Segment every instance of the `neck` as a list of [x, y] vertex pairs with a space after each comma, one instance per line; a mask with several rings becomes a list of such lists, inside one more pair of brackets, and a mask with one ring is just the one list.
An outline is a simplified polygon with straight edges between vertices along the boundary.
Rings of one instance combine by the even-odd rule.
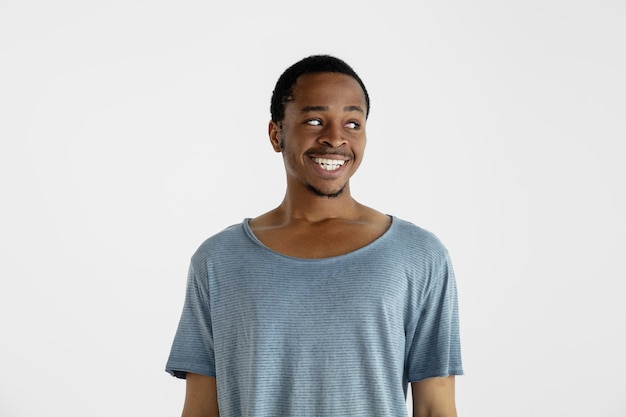
[[285, 196], [279, 207], [276, 209], [285, 222], [298, 221], [317, 222], [330, 219], [351, 219], [358, 216], [360, 204], [350, 196], [349, 184], [347, 184], [342, 193], [334, 197], [321, 196], [308, 189], [294, 192], [288, 188]]

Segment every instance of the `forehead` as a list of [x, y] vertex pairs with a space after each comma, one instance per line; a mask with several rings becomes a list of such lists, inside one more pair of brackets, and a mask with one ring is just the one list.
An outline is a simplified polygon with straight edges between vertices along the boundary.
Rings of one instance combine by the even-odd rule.
[[292, 97], [294, 102], [322, 105], [331, 102], [341, 102], [345, 104], [359, 105], [365, 108], [365, 95], [359, 83], [352, 77], [346, 74], [338, 73], [325, 72], [321, 73], [304, 74], [298, 78], [292, 90]]

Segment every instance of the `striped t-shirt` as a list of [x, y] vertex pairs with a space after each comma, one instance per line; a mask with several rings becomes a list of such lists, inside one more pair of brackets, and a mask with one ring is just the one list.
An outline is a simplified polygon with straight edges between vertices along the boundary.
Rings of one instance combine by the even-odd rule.
[[366, 246], [347, 254], [323, 259], [303, 259], [286, 256], [264, 246], [253, 234], [246, 220], [230, 227], [205, 241], [191, 259], [185, 303], [166, 369], [172, 375], [183, 378], [189, 372], [216, 377], [220, 417], [341, 416], [406, 416], [407, 383], [432, 377], [462, 374], [456, 286], [448, 252], [434, 235], [410, 223], [394, 217], [390, 228], [380, 237]]

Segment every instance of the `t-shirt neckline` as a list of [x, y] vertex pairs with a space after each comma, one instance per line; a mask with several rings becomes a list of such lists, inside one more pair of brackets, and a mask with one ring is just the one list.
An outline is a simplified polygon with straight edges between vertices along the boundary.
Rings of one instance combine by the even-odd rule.
[[354, 256], [375, 246], [388, 238], [396, 227], [397, 219], [391, 215], [387, 215], [391, 219], [391, 223], [385, 232], [367, 244], [350, 252], [343, 254], [329, 257], [319, 258], [304, 258], [291, 256], [272, 249], [258, 239], [250, 227], [249, 222], [253, 218], [245, 218], [242, 224], [245, 233], [255, 244], [273, 255], [292, 260], [308, 262], [315, 262], [333, 260]]

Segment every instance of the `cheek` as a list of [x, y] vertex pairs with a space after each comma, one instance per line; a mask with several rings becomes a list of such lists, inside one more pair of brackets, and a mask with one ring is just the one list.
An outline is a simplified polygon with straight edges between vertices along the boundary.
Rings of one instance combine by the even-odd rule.
[[354, 153], [360, 158], [358, 159], [362, 159], [363, 155], [364, 155], [366, 146], [366, 141], [364, 137], [363, 139], [356, 142], [355, 143], [353, 149]]

